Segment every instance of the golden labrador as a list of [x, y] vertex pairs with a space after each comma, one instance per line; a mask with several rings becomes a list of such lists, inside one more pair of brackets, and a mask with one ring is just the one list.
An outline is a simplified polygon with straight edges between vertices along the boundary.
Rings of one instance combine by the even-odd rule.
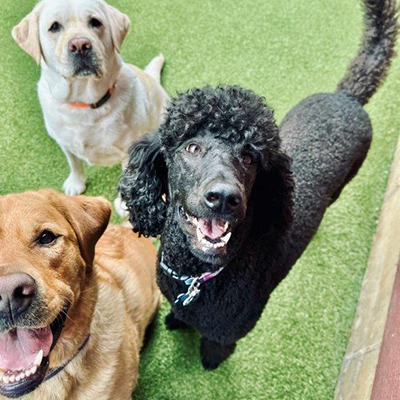
[[69, 197], [50, 190], [0, 196], [0, 398], [16, 398], [22, 396], [28, 400], [129, 400], [136, 382], [139, 354], [146, 328], [156, 314], [160, 300], [160, 295], [155, 282], [155, 269], [156, 251], [149, 240], [137, 237], [130, 229], [115, 225], [107, 227], [111, 210], [109, 202], [103, 199], [83, 196]]

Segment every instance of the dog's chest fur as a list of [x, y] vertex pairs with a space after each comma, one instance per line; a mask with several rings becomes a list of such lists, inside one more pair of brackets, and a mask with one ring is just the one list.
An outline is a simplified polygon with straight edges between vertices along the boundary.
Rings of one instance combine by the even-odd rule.
[[[249, 258], [248, 253], [243, 256], [236, 257], [219, 275], [200, 286], [201, 291], [199, 295], [193, 302], [186, 306], [173, 303], [178, 295], [187, 291], [188, 287], [183, 283], [168, 276], [158, 266], [158, 283], [163, 293], [173, 307], [176, 317], [196, 329], [204, 336], [217, 342], [233, 343], [248, 333], [255, 325], [263, 310], [271, 291], [273, 277], [269, 270], [259, 265], [260, 258]], [[184, 256], [185, 261], [190, 262], [191, 256]]]
[[46, 127], [49, 134], [63, 149], [70, 152], [80, 159], [90, 164], [105, 165], [111, 165], [122, 162], [126, 158], [128, 149], [131, 143], [148, 131], [154, 129], [159, 125], [161, 112], [164, 105], [165, 98], [158, 96], [154, 93], [148, 94], [132, 68], [124, 64], [118, 78], [115, 91], [107, 103], [98, 109], [86, 109], [75, 108], [68, 104], [57, 101], [52, 91], [57, 89], [50, 88], [48, 83], [43, 75], [39, 83], [39, 98], [42, 106]]

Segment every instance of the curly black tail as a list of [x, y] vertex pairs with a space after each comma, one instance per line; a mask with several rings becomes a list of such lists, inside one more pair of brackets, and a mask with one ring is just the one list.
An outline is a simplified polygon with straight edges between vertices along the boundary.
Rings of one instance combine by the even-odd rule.
[[394, 55], [394, 49], [396, 41], [398, 29], [396, 2], [395, 0], [364, 0], [365, 10], [364, 23], [365, 21], [365, 29], [361, 48], [356, 56], [349, 65], [347, 72], [337, 87], [337, 91], [346, 93], [356, 98], [362, 105], [366, 104], [386, 77], [389, 66]]

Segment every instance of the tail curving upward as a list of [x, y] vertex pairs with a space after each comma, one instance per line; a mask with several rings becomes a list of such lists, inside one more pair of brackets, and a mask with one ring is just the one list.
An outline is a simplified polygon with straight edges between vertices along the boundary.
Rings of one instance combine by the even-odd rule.
[[345, 75], [337, 87], [337, 91], [346, 93], [356, 98], [362, 105], [366, 104], [386, 77], [389, 66], [394, 55], [394, 49], [396, 42], [398, 28], [396, 0], [364, 0], [365, 10], [364, 22], [365, 24], [365, 29], [361, 48], [356, 56], [351, 62]]
[[145, 72], [151, 76], [158, 82], [160, 83], [161, 77], [161, 72], [163, 68], [165, 62], [165, 58], [163, 54], [161, 52], [160, 54], [150, 61], [150, 62], [145, 68]]

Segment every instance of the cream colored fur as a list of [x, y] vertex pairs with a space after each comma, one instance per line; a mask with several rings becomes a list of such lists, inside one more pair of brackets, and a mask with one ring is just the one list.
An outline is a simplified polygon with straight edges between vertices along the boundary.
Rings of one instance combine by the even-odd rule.
[[[38, 86], [38, 92], [48, 133], [59, 145], [65, 154], [71, 171], [63, 186], [66, 194], [73, 195], [83, 193], [86, 188], [86, 177], [83, 163], [110, 166], [120, 162], [123, 166], [126, 161], [128, 149], [132, 142], [160, 124], [164, 108], [168, 100], [168, 96], [160, 84], [160, 75], [164, 62], [164, 56], [160, 55], [151, 61], [145, 71], [124, 62], [119, 52], [130, 25], [130, 21], [128, 17], [102, 0], [43, 0], [37, 4], [33, 11], [14, 27], [12, 34], [17, 43], [41, 65], [41, 76]], [[99, 67], [97, 74], [83, 77], [74, 75], [73, 63], [68, 50], [68, 41], [78, 37], [85, 37], [90, 40]], [[116, 82], [116, 87], [111, 99], [99, 109], [83, 109], [72, 107], [70, 103], [97, 103]], [[91, 17], [96, 18], [102, 22], [103, 27], [95, 29], [88, 24]], [[62, 29], [58, 32], [48, 31], [54, 22], [61, 24]], [[125, 214], [121, 202], [117, 198], [116, 205], [121, 216]]]

